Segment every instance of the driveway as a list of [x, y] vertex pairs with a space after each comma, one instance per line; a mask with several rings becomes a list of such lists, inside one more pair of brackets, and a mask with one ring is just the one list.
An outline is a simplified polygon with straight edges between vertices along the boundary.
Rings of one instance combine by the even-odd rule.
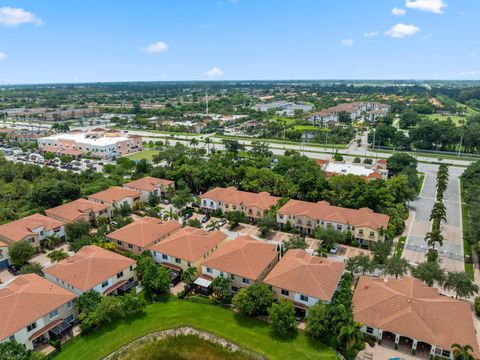
[[[426, 235], [431, 229], [430, 214], [436, 199], [436, 176], [438, 169], [438, 165], [426, 164], [419, 164], [419, 170], [425, 173], [425, 178], [423, 187], [419, 197], [413, 201], [409, 203], [409, 207], [414, 213], [414, 220], [408, 232], [407, 240], [402, 257], [408, 260], [410, 263], [417, 264], [425, 261], [425, 255], [428, 250], [428, 246], [424, 239]], [[441, 261], [441, 265], [444, 269], [451, 270], [464, 271], [463, 242], [462, 238], [459, 178], [464, 169], [459, 167], [449, 166], [449, 181], [444, 197], [444, 202], [447, 212], [447, 222], [441, 225], [442, 233], [444, 237], [444, 242], [442, 246], [437, 247]]]

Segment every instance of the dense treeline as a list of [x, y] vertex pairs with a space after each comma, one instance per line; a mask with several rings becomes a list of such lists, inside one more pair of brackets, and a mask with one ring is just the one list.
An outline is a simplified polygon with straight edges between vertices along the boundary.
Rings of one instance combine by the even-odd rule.
[[468, 224], [465, 235], [468, 242], [472, 245], [472, 249], [477, 251], [478, 254], [480, 249], [479, 243], [480, 245], [480, 161], [477, 162], [469, 166], [464, 172], [462, 176], [463, 194], [463, 200], [466, 204], [468, 215]]

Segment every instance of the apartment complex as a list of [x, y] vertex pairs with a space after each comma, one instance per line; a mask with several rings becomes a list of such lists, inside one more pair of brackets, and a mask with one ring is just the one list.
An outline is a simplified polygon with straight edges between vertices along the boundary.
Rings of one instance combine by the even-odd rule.
[[24, 241], [28, 242], [39, 251], [43, 245], [44, 240], [48, 237], [53, 235], [61, 239], [65, 239], [64, 223], [63, 222], [37, 213], [2, 225], [0, 225], [0, 240], [8, 244]]
[[351, 120], [355, 120], [359, 118], [364, 114], [369, 122], [374, 123], [379, 117], [383, 117], [388, 113], [389, 109], [388, 105], [376, 102], [353, 102], [351, 103], [343, 103], [311, 114], [306, 117], [306, 120], [315, 125], [324, 127], [331, 126], [337, 126], [339, 123], [339, 113], [346, 112], [349, 116]]
[[130, 289], [135, 280], [137, 280], [136, 269], [136, 261], [132, 259], [94, 245], [89, 245], [82, 248], [73, 256], [44, 269], [45, 278], [70, 291], [79, 296], [84, 293], [92, 290], [104, 295], [116, 294], [118, 291], [124, 292]]
[[115, 158], [142, 150], [142, 137], [135, 135], [129, 135], [116, 130], [111, 130], [99, 128], [84, 132], [73, 131], [69, 133], [56, 134], [46, 137], [39, 138], [38, 143], [39, 149], [45, 152], [50, 152], [59, 155], [70, 155], [76, 157], [86, 156], [107, 159]]
[[295, 307], [300, 310], [306, 311], [308, 307], [319, 302], [326, 303], [330, 302], [337, 288], [345, 268], [345, 263], [311, 255], [300, 249], [291, 249], [285, 254], [266, 277], [263, 282], [271, 286], [277, 297], [293, 301]]
[[28, 274], [19, 276], [4, 284], [0, 285], [0, 327], [0, 343], [14, 340], [25, 345], [27, 349], [33, 350], [52, 339], [60, 338], [71, 330], [74, 314], [73, 302], [75, 294], [35, 274]]
[[389, 215], [375, 213], [370, 208], [352, 209], [339, 207], [331, 205], [325, 201], [320, 201], [315, 203], [297, 200], [289, 200], [286, 204], [279, 209], [277, 213], [277, 221], [282, 229], [289, 222], [293, 226], [300, 230], [303, 234], [311, 234], [317, 226], [321, 226], [325, 228], [333, 228], [339, 231], [350, 231], [352, 235], [359, 243], [368, 245], [385, 239], [384, 229], [386, 231], [389, 221]]
[[278, 205], [280, 198], [271, 195], [267, 192], [255, 193], [240, 191], [234, 187], [223, 188], [217, 187], [207, 192], [200, 196], [201, 200], [201, 208], [206, 211], [212, 212], [218, 210], [224, 213], [231, 211], [238, 211], [243, 212], [250, 221], [256, 221], [264, 217], [266, 211], [270, 209], [274, 206]]

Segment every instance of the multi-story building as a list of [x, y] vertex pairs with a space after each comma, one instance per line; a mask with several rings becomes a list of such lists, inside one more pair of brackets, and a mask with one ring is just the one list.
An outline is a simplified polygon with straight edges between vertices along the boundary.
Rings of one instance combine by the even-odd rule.
[[39, 251], [43, 245], [44, 240], [49, 236], [53, 235], [63, 240], [65, 239], [64, 223], [55, 219], [39, 214], [35, 214], [1, 225], [0, 226], [0, 240], [9, 244], [18, 243], [16, 242], [24, 241], [28, 242]]
[[124, 205], [133, 206], [135, 202], [140, 200], [141, 196], [141, 192], [138, 191], [117, 186], [114, 186], [107, 189], [97, 193], [88, 196], [88, 200], [95, 202], [95, 203], [108, 205], [111, 211]]
[[0, 270], [7, 268], [9, 266], [9, 262], [8, 245], [7, 243], [0, 241]]
[[142, 136], [124, 134], [116, 130], [109, 130], [98, 128], [85, 133], [83, 132], [73, 131], [69, 133], [56, 134], [46, 137], [39, 138], [38, 143], [39, 149], [45, 152], [51, 152], [60, 155], [70, 155], [75, 157], [86, 156], [107, 159], [115, 158], [142, 150]]
[[218, 210], [222, 211], [224, 213], [235, 211], [243, 212], [251, 221], [256, 221], [264, 217], [266, 211], [277, 205], [280, 199], [279, 197], [272, 196], [267, 192], [255, 193], [240, 191], [233, 187], [223, 188], [217, 187], [201, 195], [201, 207], [203, 210], [212, 212]]
[[73, 303], [75, 294], [35, 274], [27, 274], [16, 277], [10, 281], [0, 285], [0, 343], [14, 340], [19, 343], [25, 345], [27, 349], [32, 350], [46, 343], [51, 339], [58, 339], [71, 332], [72, 323], [75, 319]]
[[282, 229], [288, 222], [305, 234], [311, 234], [319, 226], [326, 228], [332, 228], [341, 231], [350, 231], [352, 235], [359, 243], [368, 245], [385, 239], [385, 234], [389, 221], [389, 215], [375, 213], [370, 208], [352, 209], [339, 207], [330, 205], [327, 201], [320, 201], [315, 203], [297, 200], [290, 200], [277, 211], [277, 222]]
[[386, 115], [389, 110], [389, 106], [385, 104], [374, 102], [352, 102], [350, 103], [344, 103], [310, 114], [305, 119], [313, 124], [325, 127], [330, 125], [337, 126], [339, 123], [339, 113], [344, 112], [348, 113], [351, 120], [355, 120], [359, 118], [365, 113], [367, 116], [367, 120], [374, 123], [378, 118]]
[[168, 237], [181, 228], [180, 222], [173, 220], [163, 222], [162, 220], [155, 218], [146, 216], [139, 219], [107, 235], [108, 239], [115, 243], [117, 247], [123, 250], [131, 252], [135, 254], [141, 254], [143, 251], [148, 250], [155, 244]]
[[140, 179], [129, 182], [123, 185], [123, 187], [129, 189], [138, 191], [141, 193], [140, 200], [146, 203], [149, 201], [149, 197], [153, 194], [159, 197], [163, 197], [169, 192], [174, 192], [175, 183], [174, 181], [147, 176]]
[[109, 204], [103, 204], [93, 201], [81, 198], [64, 204], [57, 207], [45, 210], [45, 214], [49, 217], [66, 223], [77, 222], [83, 221], [88, 223], [93, 222], [100, 217], [111, 218], [111, 210]]
[[177, 268], [180, 272], [190, 267], [195, 267], [200, 273], [202, 262], [217, 249], [225, 243], [228, 236], [220, 231], [207, 231], [200, 229], [186, 226], [149, 248], [153, 258], [160, 265], [164, 264], [171, 268], [172, 266]]
[[214, 278], [219, 276], [232, 279], [232, 292], [236, 292], [241, 288], [263, 280], [268, 273], [275, 265], [278, 262], [279, 254], [276, 250], [276, 245], [256, 240], [249, 236], [241, 236], [233, 240], [228, 242], [217, 250], [204, 261], [202, 265], [202, 274]]
[[475, 359], [480, 357], [480, 350], [478, 345], [475, 322], [469, 302], [438, 294], [438, 288], [427, 287], [421, 280], [410, 277], [404, 277], [400, 279], [390, 278], [385, 279], [361, 276], [357, 284], [352, 301], [354, 319], [363, 325], [361, 331], [380, 340], [388, 341], [402, 347], [410, 346], [412, 351], [426, 358], [441, 358], [454, 359], [452, 348], [452, 344], [467, 344], [472, 347]]
[[94, 245], [90, 245], [82, 248], [74, 255], [55, 264], [49, 267], [44, 268], [45, 278], [74, 293], [79, 296], [86, 292], [93, 290], [104, 295], [114, 294], [120, 291], [124, 292], [131, 288], [131, 287], [137, 279], [136, 270], [136, 261], [132, 259]]
[[297, 249], [291, 249], [285, 254], [266, 277], [263, 282], [270, 285], [278, 298], [287, 299], [292, 301], [297, 309], [303, 312], [307, 311], [309, 306], [316, 304], [317, 302], [330, 303], [331, 300], [337, 288], [344, 271], [346, 264], [342, 262], [334, 261], [324, 258], [310, 255], [303, 250]]

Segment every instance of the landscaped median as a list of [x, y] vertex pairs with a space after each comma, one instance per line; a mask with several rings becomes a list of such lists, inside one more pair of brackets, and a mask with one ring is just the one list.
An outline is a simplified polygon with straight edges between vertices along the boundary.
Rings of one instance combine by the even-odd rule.
[[317, 341], [304, 335], [301, 331], [296, 336], [284, 338], [277, 336], [269, 325], [261, 321], [238, 315], [231, 311], [216, 305], [185, 300], [179, 300], [175, 297], [169, 297], [164, 301], [146, 306], [145, 315], [137, 318], [122, 320], [101, 328], [88, 336], [80, 336], [65, 345], [63, 349], [56, 358], [60, 360], [80, 359], [101, 359], [123, 346], [136, 339], [152, 332], [184, 326], [189, 326], [203, 330], [219, 336], [238, 345], [243, 348], [259, 353], [270, 359], [338, 359], [336, 352]]

